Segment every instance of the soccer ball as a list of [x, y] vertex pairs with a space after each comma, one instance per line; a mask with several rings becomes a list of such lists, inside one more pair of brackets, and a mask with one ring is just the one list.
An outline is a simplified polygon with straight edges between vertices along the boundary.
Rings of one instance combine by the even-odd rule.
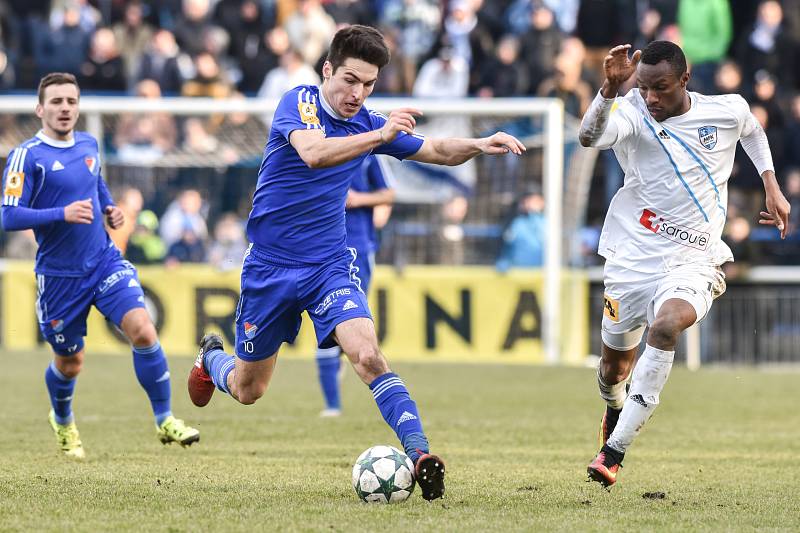
[[412, 493], [415, 485], [414, 474], [414, 466], [411, 460], [406, 454], [391, 446], [379, 445], [365, 450], [358, 458], [353, 468], [352, 477], [353, 486], [359, 498], [368, 503], [399, 503], [405, 501]]

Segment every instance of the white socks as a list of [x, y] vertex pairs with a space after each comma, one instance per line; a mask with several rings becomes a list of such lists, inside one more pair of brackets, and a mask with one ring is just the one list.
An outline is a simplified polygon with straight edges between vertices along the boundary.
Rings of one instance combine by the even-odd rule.
[[657, 349], [647, 344], [645, 350], [634, 368], [631, 387], [616, 426], [607, 444], [614, 449], [624, 454], [645, 423], [650, 417], [659, 403], [659, 398], [671, 370], [675, 352]]

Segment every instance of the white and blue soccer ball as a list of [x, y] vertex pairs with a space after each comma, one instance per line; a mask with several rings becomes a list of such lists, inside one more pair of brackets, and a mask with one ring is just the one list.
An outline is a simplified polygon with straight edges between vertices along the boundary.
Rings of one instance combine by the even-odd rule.
[[410, 458], [403, 452], [391, 446], [385, 445], [378, 445], [365, 450], [358, 458], [353, 468], [352, 477], [353, 486], [359, 498], [368, 503], [378, 503], [382, 504], [403, 502], [412, 494], [415, 485], [414, 474], [414, 466]]

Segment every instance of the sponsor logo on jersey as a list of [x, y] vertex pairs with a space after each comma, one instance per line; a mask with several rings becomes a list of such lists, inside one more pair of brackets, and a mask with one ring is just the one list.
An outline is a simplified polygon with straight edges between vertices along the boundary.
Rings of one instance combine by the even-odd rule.
[[398, 420], [396, 424], [396, 426], [398, 426], [403, 423], [412, 420], [416, 420], [419, 418], [418, 417], [411, 413], [405, 410]]
[[64, 168], [63, 164], [59, 161], [57, 160], [52, 164], [51, 169], [51, 171], [56, 171], [63, 170]]
[[619, 313], [619, 301], [612, 298], [606, 294], [604, 294], [604, 315], [610, 320], [614, 322], [619, 322], [620, 318]]
[[11, 197], [20, 198], [22, 194], [25, 175], [23, 171], [10, 171], [7, 175], [4, 194]]
[[245, 334], [248, 339], [252, 339], [256, 332], [258, 328], [258, 326], [249, 322], [245, 321], [244, 326], [244, 330]]
[[358, 308], [359, 306], [352, 301], [353, 300], [348, 299], [345, 303], [342, 308], [343, 311], [345, 311]]
[[300, 115], [301, 121], [305, 124], [319, 125], [320, 123], [319, 119], [317, 115], [317, 109], [316, 105], [311, 103], [305, 102], [298, 102], [298, 110]]
[[351, 288], [342, 288], [331, 292], [325, 298], [321, 303], [319, 303], [315, 310], [315, 314], [319, 314], [323, 313], [328, 310], [329, 307], [338, 301], [338, 298], [344, 296], [348, 296], [352, 294]]
[[710, 234], [702, 231], [684, 226], [665, 219], [649, 209], [644, 209], [639, 220], [642, 226], [656, 234], [673, 242], [700, 250], [706, 250], [710, 239]]
[[708, 150], [712, 150], [717, 143], [717, 126], [703, 126], [698, 128], [698, 133], [701, 144]]
[[658, 136], [661, 139], [666, 140], [670, 139], [670, 137], [668, 133], [665, 130], [661, 129], [663, 130], [659, 131]]
[[50, 321], [50, 325], [53, 330], [53, 331], [57, 333], [62, 331], [64, 326], [64, 321], [60, 319], [56, 319], [58, 320], [52, 320]]

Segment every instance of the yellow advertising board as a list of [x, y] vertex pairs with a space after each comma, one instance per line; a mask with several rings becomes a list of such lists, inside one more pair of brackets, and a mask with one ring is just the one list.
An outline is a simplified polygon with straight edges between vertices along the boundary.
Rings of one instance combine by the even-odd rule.
[[[398, 271], [389, 267], [378, 267], [373, 277], [370, 303], [382, 348], [391, 360], [410, 360], [543, 363], [541, 315], [544, 304], [542, 272], [535, 270], [520, 270], [502, 274], [488, 267], [414, 266]], [[172, 354], [191, 354], [196, 351], [197, 341], [207, 331], [222, 331], [229, 347], [233, 341], [233, 324], [239, 286], [239, 271], [222, 272], [204, 265], [183, 265], [179, 268], [139, 267], [139, 274], [165, 350]], [[35, 313], [36, 283], [31, 264], [26, 262], [6, 262], [2, 271], [1, 341], [5, 350], [30, 350], [42, 345]], [[561, 360], [565, 363], [580, 363], [588, 352], [588, 281], [584, 272], [565, 270], [562, 277], [561, 326]], [[130, 354], [126, 343], [112, 325], [93, 309], [88, 322], [87, 352]], [[284, 347], [280, 356], [311, 357], [315, 350], [315, 335], [308, 317], [304, 314], [304, 323], [296, 343]]]

